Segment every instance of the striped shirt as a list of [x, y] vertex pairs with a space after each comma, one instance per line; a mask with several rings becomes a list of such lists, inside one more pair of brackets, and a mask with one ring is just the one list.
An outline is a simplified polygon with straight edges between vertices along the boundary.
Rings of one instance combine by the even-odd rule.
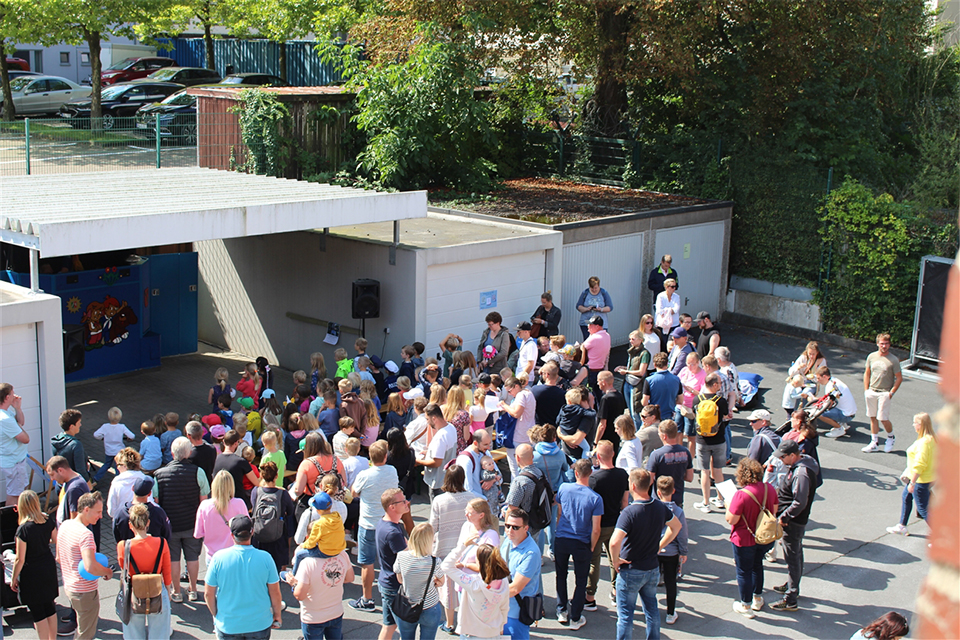
[[431, 571], [431, 565], [435, 563], [433, 579], [443, 575], [440, 565], [441, 560], [432, 556], [418, 557], [408, 550], [398, 552], [393, 571], [402, 579], [403, 590], [411, 604], [417, 604], [423, 596], [425, 587], [427, 587], [426, 595], [424, 599], [424, 609], [428, 609], [439, 602], [439, 597], [436, 585], [432, 578], [428, 588], [427, 581]]
[[98, 587], [98, 580], [86, 580], [79, 575], [78, 566], [82, 558], [82, 549], [90, 549], [96, 552], [96, 548], [93, 533], [76, 518], [65, 521], [59, 528], [56, 548], [57, 552], [57, 559], [61, 567], [64, 588], [67, 592], [76, 594], [96, 591]]

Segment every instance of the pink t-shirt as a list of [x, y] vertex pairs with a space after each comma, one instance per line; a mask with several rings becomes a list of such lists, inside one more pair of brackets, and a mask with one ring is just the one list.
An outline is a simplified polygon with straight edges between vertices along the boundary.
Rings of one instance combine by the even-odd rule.
[[518, 393], [514, 400], [513, 405], [519, 405], [523, 407], [522, 413], [517, 420], [513, 439], [515, 446], [524, 443], [530, 443], [528, 432], [536, 423], [536, 400], [529, 388], [525, 388]]
[[323, 623], [343, 615], [343, 582], [350, 568], [350, 561], [345, 550], [331, 558], [319, 558], [307, 557], [302, 560], [295, 576], [297, 580], [305, 589], [306, 597], [300, 601], [300, 617], [302, 622], [309, 624]]
[[98, 580], [88, 580], [81, 577], [78, 571], [78, 565], [82, 558], [82, 549], [91, 549], [96, 553], [96, 547], [93, 533], [77, 519], [68, 519], [60, 525], [56, 547], [57, 551], [57, 559], [61, 567], [65, 591], [76, 594], [96, 591], [98, 587]]
[[581, 346], [587, 351], [587, 367], [592, 370], [605, 369], [609, 356], [611, 345], [611, 338], [609, 334], [606, 330], [601, 330], [597, 332], [589, 335]]
[[239, 498], [232, 498], [228, 504], [226, 517], [217, 512], [214, 499], [207, 499], [201, 502], [196, 515], [195, 530], [193, 536], [198, 539], [202, 539], [206, 550], [206, 558], [208, 563], [216, 551], [233, 546], [234, 542], [228, 524], [231, 518], [238, 515], [246, 515], [247, 511], [244, 501]]
[[[764, 492], [766, 488], [766, 508], [776, 515], [777, 507], [777, 491], [770, 485], [759, 482], [749, 485], [744, 489], [736, 492], [729, 505], [729, 510], [732, 514], [741, 515], [740, 519], [733, 527], [731, 531], [731, 542], [737, 547], [755, 546], [756, 542], [751, 530], [755, 528], [757, 519], [760, 513], [760, 506], [756, 503], [763, 504]], [[745, 493], [746, 488], [757, 498], [756, 502]]]
[[693, 387], [698, 393], [690, 393], [684, 388], [683, 397], [683, 405], [691, 409], [694, 402], [705, 381], [706, 374], [703, 368], [699, 368], [698, 373], [694, 374], [685, 366], [680, 372], [678, 376], [685, 388], [686, 387]]

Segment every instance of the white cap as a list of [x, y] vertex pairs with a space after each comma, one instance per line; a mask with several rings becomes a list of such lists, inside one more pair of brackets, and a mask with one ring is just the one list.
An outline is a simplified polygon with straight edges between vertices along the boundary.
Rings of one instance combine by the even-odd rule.
[[763, 409], [759, 409], [752, 412], [750, 416], [748, 417], [748, 421], [756, 421], [760, 420], [771, 421], [772, 417], [769, 411]]
[[388, 360], [384, 365], [387, 370], [391, 373], [397, 374], [399, 370], [398, 365], [392, 360]]
[[403, 398], [407, 400], [414, 400], [417, 398], [424, 397], [424, 393], [422, 389], [418, 386], [408, 391], [403, 394]]

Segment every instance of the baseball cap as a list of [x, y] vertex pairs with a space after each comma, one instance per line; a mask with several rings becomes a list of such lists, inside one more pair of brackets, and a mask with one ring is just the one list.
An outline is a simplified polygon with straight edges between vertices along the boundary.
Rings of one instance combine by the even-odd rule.
[[752, 412], [750, 416], [748, 417], [748, 421], [754, 421], [763, 420], [770, 421], [772, 417], [769, 411], [763, 409], [759, 409]]
[[375, 368], [380, 369], [384, 368], [385, 363], [379, 356], [375, 355], [370, 355], [369, 358], [371, 361], [371, 363]]
[[799, 454], [800, 450], [798, 443], [793, 440], [783, 439], [773, 455], [778, 458], [782, 458], [786, 455]]
[[133, 491], [135, 495], [142, 497], [150, 495], [154, 485], [154, 480], [147, 475], [136, 480], [133, 486]]
[[332, 498], [326, 493], [321, 491], [314, 495], [309, 504], [316, 510], [323, 510], [331, 508], [332, 504]]
[[252, 533], [253, 527], [253, 523], [250, 517], [246, 515], [238, 515], [230, 519], [229, 524], [231, 534], [235, 537], [241, 536], [243, 534]]
[[384, 366], [389, 372], [394, 374], [398, 373], [399, 369], [398, 365], [392, 360], [389, 360], [384, 363]]
[[424, 397], [424, 393], [422, 389], [418, 386], [408, 391], [403, 394], [403, 398], [407, 400], [413, 400], [417, 398]]
[[602, 327], [604, 326], [604, 322], [602, 317], [598, 315], [593, 315], [589, 320], [588, 324], [592, 325], [596, 325]]
[[480, 373], [478, 376], [478, 384], [491, 384], [491, 378], [490, 374], [486, 373]]
[[249, 397], [240, 397], [239, 404], [246, 409], [253, 409], [253, 398]]
[[223, 438], [226, 433], [225, 427], [221, 424], [216, 424], [210, 428], [210, 434], [212, 438]]
[[674, 338], [684, 338], [689, 336], [688, 332], [681, 327], [677, 327], [670, 335]]
[[711, 317], [709, 313], [705, 311], [700, 311], [697, 315], [695, 319], [696, 323], [706, 319], [711, 319]]
[[528, 321], [524, 320], [519, 323], [516, 328], [517, 331], [523, 330], [528, 331], [532, 330], [532, 324]]
[[222, 422], [220, 416], [216, 414], [206, 414], [201, 420], [204, 424], [210, 427], [221, 424]]
[[273, 389], [268, 389], [264, 390], [261, 394], [261, 399], [275, 398], [275, 393]]

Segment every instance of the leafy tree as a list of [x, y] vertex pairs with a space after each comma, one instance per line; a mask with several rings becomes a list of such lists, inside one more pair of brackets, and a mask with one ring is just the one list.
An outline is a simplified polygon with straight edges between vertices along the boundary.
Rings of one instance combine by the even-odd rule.
[[169, 0], [155, 6], [154, 10], [143, 16], [134, 29], [141, 38], [150, 39], [154, 34], [174, 32], [178, 31], [195, 20], [203, 26], [204, 34], [205, 67], [209, 69], [216, 69], [215, 52], [212, 31], [215, 26], [225, 26], [230, 32], [236, 34], [236, 26], [243, 12], [241, 0]]
[[9, 82], [8, 65], [6, 59], [7, 55], [7, 46], [20, 42], [26, 42], [47, 45], [55, 44], [56, 40], [49, 34], [42, 16], [34, 7], [32, 3], [28, 3], [22, 0], [0, 0], [0, 85], [2, 85], [3, 101], [2, 119], [12, 121], [15, 115], [15, 106], [13, 102]]
[[234, 22], [234, 30], [240, 33], [247, 33], [255, 29], [260, 35], [278, 43], [280, 50], [280, 78], [287, 80], [287, 68], [286, 41], [304, 37], [311, 32], [313, 20], [320, 6], [317, 0], [240, 0], [240, 8]]

